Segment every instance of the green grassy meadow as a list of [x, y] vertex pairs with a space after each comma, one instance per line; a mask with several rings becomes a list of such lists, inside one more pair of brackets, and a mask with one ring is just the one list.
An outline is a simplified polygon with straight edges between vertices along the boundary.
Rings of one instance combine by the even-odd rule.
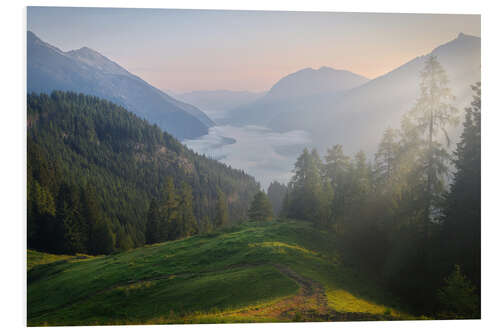
[[342, 261], [332, 234], [316, 230], [308, 222], [292, 221], [260, 223], [247, 223], [222, 233], [218, 232], [148, 246], [112, 255], [95, 257], [46, 255], [35, 251], [28, 251], [28, 326], [61, 325], [204, 323], [363, 320], [413, 319], [402, 311], [395, 300], [372, 281], [348, 268]]

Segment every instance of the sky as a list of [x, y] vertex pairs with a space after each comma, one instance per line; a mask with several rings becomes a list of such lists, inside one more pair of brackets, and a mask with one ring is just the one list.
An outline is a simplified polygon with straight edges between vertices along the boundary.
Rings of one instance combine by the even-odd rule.
[[160, 89], [177, 93], [198, 90], [215, 90], [220, 89], [258, 91], [268, 90], [282, 77], [303, 68], [327, 66], [337, 69], [344, 69], [371, 78], [382, 75], [416, 57], [430, 52], [434, 47], [456, 38], [459, 32], [480, 36], [480, 15], [342, 13], [324, 12], [235, 11], [205, 10], [135, 9], [59, 7], [28, 7], [27, 27], [45, 41], [65, 51], [80, 48], [84, 46], [94, 49]]

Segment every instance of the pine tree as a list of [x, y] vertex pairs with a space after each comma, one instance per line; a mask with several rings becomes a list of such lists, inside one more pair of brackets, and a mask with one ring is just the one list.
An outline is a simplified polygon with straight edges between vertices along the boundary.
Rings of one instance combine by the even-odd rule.
[[90, 242], [93, 236], [92, 232], [95, 229], [94, 226], [102, 221], [103, 215], [100, 207], [98, 201], [97, 195], [94, 187], [89, 185], [82, 189], [81, 199], [82, 205], [82, 216], [86, 223], [88, 227], [87, 228], [88, 235], [87, 236], [87, 248], [90, 249]]
[[76, 186], [73, 186], [63, 183], [58, 194], [57, 205], [56, 212], [57, 210], [56, 219], [57, 227], [59, 231], [63, 236], [62, 243], [57, 244], [60, 252], [73, 254], [79, 252], [87, 252], [88, 234], [89, 236], [88, 224], [82, 213], [80, 194]]
[[179, 220], [178, 225], [180, 237], [185, 237], [193, 235], [197, 232], [197, 222], [193, 212], [193, 204], [192, 189], [187, 183], [183, 182], [181, 186], [180, 202], [179, 209]]
[[229, 224], [229, 219], [227, 203], [226, 197], [224, 193], [219, 189], [217, 189], [217, 193], [216, 214], [214, 224], [215, 224], [215, 228], [227, 227]]
[[277, 181], [272, 181], [274, 182], [271, 182], [267, 190], [267, 195], [272, 206], [274, 215], [279, 216], [280, 214], [284, 199], [287, 191], [287, 187]]
[[254, 197], [248, 212], [248, 216], [250, 221], [269, 221], [272, 219], [273, 215], [271, 204], [268, 198], [264, 192], [259, 191]]
[[128, 234], [124, 226], [119, 225], [118, 230], [116, 234], [116, 249], [120, 251], [126, 251], [132, 248], [134, 245], [129, 232]]
[[328, 214], [325, 211], [326, 205], [324, 205], [325, 197], [323, 179], [324, 167], [317, 151], [314, 149], [310, 152], [306, 147], [295, 163], [294, 174], [289, 184], [290, 189], [287, 200], [288, 217], [306, 220], [310, 221], [318, 225], [325, 224], [324, 220]]
[[39, 181], [33, 180], [28, 183], [27, 195], [28, 213], [28, 247], [37, 247], [42, 246], [48, 242], [53, 235], [54, 219], [56, 212], [55, 201], [50, 191], [45, 187], [40, 185]]
[[447, 129], [450, 125], [455, 125], [458, 123], [457, 110], [452, 104], [454, 98], [448, 86], [448, 80], [446, 72], [437, 60], [435, 56], [429, 56], [421, 73], [420, 94], [416, 104], [408, 114], [410, 120], [412, 121], [416, 131], [424, 137], [425, 144], [424, 153], [421, 159], [422, 170], [425, 176], [424, 203], [424, 237], [429, 238], [429, 229], [433, 214], [432, 210], [443, 191], [443, 175], [447, 172], [446, 163], [449, 157], [446, 151], [439, 142], [438, 134], [442, 134], [449, 146], [449, 140]]
[[445, 279], [445, 286], [438, 290], [438, 297], [442, 309], [441, 316], [448, 319], [480, 318], [479, 303], [479, 298], [473, 285], [462, 272], [459, 265], [455, 265], [453, 272]]
[[325, 175], [328, 182], [330, 182], [333, 194], [333, 198], [331, 201], [331, 224], [335, 225], [338, 231], [344, 227], [346, 214], [347, 213], [350, 191], [349, 187], [351, 182], [350, 177], [352, 166], [350, 157], [344, 154], [343, 149], [341, 145], [336, 145], [329, 149], [325, 158], [326, 163], [325, 168]]
[[159, 210], [160, 214], [160, 223], [158, 228], [159, 236], [158, 240], [163, 241], [177, 239], [180, 235], [178, 223], [179, 215], [179, 198], [176, 192], [173, 179], [172, 177], [168, 177], [164, 186], [162, 194], [162, 200], [160, 204]]
[[382, 140], [379, 144], [378, 149], [375, 155], [375, 163], [376, 183], [379, 185], [392, 185], [396, 172], [396, 168], [399, 146], [397, 141], [398, 135], [397, 131], [391, 128], [387, 128], [384, 132]]
[[456, 169], [450, 191], [447, 196], [442, 235], [442, 241], [446, 244], [445, 253], [449, 264], [460, 264], [466, 273], [476, 285], [480, 287], [481, 239], [481, 82], [471, 86], [475, 95], [471, 104], [466, 110], [463, 132], [454, 155], [454, 164]]
[[103, 219], [97, 223], [92, 226], [92, 237], [90, 241], [90, 247], [89, 252], [92, 254], [109, 254], [114, 251], [115, 239], [115, 235], [111, 232], [110, 221], [107, 219]]
[[156, 200], [152, 198], [149, 208], [147, 217], [146, 230], [145, 236], [147, 244], [152, 244], [156, 243], [160, 241], [159, 224], [160, 226], [160, 215], [159, 206]]

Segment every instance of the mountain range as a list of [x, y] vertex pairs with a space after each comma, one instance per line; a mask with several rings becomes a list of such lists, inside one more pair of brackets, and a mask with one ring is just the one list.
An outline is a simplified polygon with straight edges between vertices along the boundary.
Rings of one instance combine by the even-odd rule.
[[[469, 104], [471, 97], [470, 85], [481, 80], [481, 38], [460, 33], [455, 39], [437, 47], [429, 53], [415, 58], [388, 73], [371, 80], [359, 75], [346, 71], [341, 71], [326, 67], [322, 67], [316, 70], [307, 68], [287, 76], [278, 81], [266, 95], [250, 103], [238, 107], [227, 112], [227, 118], [217, 121], [220, 123], [241, 126], [248, 125], [266, 126], [275, 131], [284, 132], [294, 130], [304, 130], [310, 133], [313, 145], [323, 151], [334, 144], [342, 144], [349, 153], [361, 149], [373, 153], [385, 128], [389, 127], [398, 128], [402, 115], [410, 109], [417, 99], [419, 92], [420, 73], [428, 56], [433, 54], [446, 70], [452, 92], [456, 96], [455, 105], [463, 113], [463, 108]], [[456, 141], [462, 129], [458, 127], [450, 132], [452, 141]]]
[[345, 70], [338, 70], [327, 67], [322, 67], [316, 70], [309, 68], [304, 69], [288, 75], [279, 80], [265, 95], [253, 102], [234, 109], [229, 112], [228, 117], [220, 122], [235, 125], [267, 125], [272, 119], [278, 115], [295, 111], [301, 112], [313, 105], [319, 100], [322, 100], [326, 96], [337, 96], [368, 81], [368, 79], [364, 77]]
[[[480, 38], [460, 33], [456, 39], [437, 47], [428, 54], [417, 57], [388, 73], [354, 88], [342, 95], [331, 95], [324, 99], [313, 104], [309, 104], [310, 108], [305, 112], [296, 111], [288, 113], [284, 116], [277, 116], [265, 125], [276, 131], [288, 131], [294, 129], [306, 130], [311, 133], [313, 141], [320, 149], [324, 149], [334, 144], [342, 144], [350, 151], [361, 149], [371, 152], [375, 150], [382, 133], [388, 127], [398, 128], [404, 113], [411, 109], [419, 95], [420, 74], [429, 55], [434, 55], [446, 71], [449, 81], [449, 87], [456, 98], [454, 103], [463, 117], [464, 109], [471, 101], [471, 91], [470, 86], [481, 79], [481, 63]], [[452, 142], [456, 142], [461, 130], [459, 126], [450, 131]]]
[[194, 138], [207, 134], [209, 128], [215, 124], [208, 116], [195, 106], [176, 100], [160, 90], [154, 87], [106, 57], [87, 47], [65, 52], [43, 41], [32, 32], [28, 30], [27, 37], [27, 92], [44, 93], [49, 93], [54, 90], [72, 91], [96, 96], [109, 100], [126, 108], [130, 111], [165, 130], [180, 140]]

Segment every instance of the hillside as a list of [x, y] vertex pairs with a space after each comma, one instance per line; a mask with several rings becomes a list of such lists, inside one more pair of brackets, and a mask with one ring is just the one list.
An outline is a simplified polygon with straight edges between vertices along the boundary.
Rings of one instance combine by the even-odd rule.
[[54, 90], [71, 91], [88, 94], [107, 99], [124, 107], [139, 116], [158, 126], [180, 140], [199, 137], [208, 133], [208, 128], [215, 124], [202, 111], [191, 105], [178, 101], [129, 72], [121, 66], [95, 51], [87, 47], [65, 52], [43, 41], [32, 32], [28, 30], [27, 41], [27, 92], [50, 93]]
[[28, 326], [51, 325], [135, 324], [297, 321], [322, 321], [404, 319], [411, 318], [399, 311], [396, 303], [369, 279], [348, 268], [342, 259], [333, 233], [320, 232], [309, 223], [296, 221], [249, 223], [230, 229], [225, 233], [212, 233], [145, 247], [114, 255], [79, 259], [66, 259], [35, 267], [28, 271]]
[[[28, 247], [63, 253], [87, 252], [89, 235], [94, 223], [99, 220], [108, 225], [115, 240], [115, 248], [122, 250], [144, 244], [148, 209], [152, 201], [162, 199], [167, 181], [172, 179], [171, 194], [180, 203], [182, 195], [190, 200], [186, 209], [195, 220], [194, 232], [203, 232], [216, 226], [217, 206], [222, 199], [233, 224], [244, 219], [251, 199], [259, 187], [253, 178], [241, 171], [196, 154], [181, 144], [169, 134], [141, 119], [119, 106], [96, 97], [73, 93], [55, 92], [50, 95], [28, 94], [28, 126], [27, 135], [28, 157]], [[108, 249], [97, 253], [109, 253], [113, 249]]]

